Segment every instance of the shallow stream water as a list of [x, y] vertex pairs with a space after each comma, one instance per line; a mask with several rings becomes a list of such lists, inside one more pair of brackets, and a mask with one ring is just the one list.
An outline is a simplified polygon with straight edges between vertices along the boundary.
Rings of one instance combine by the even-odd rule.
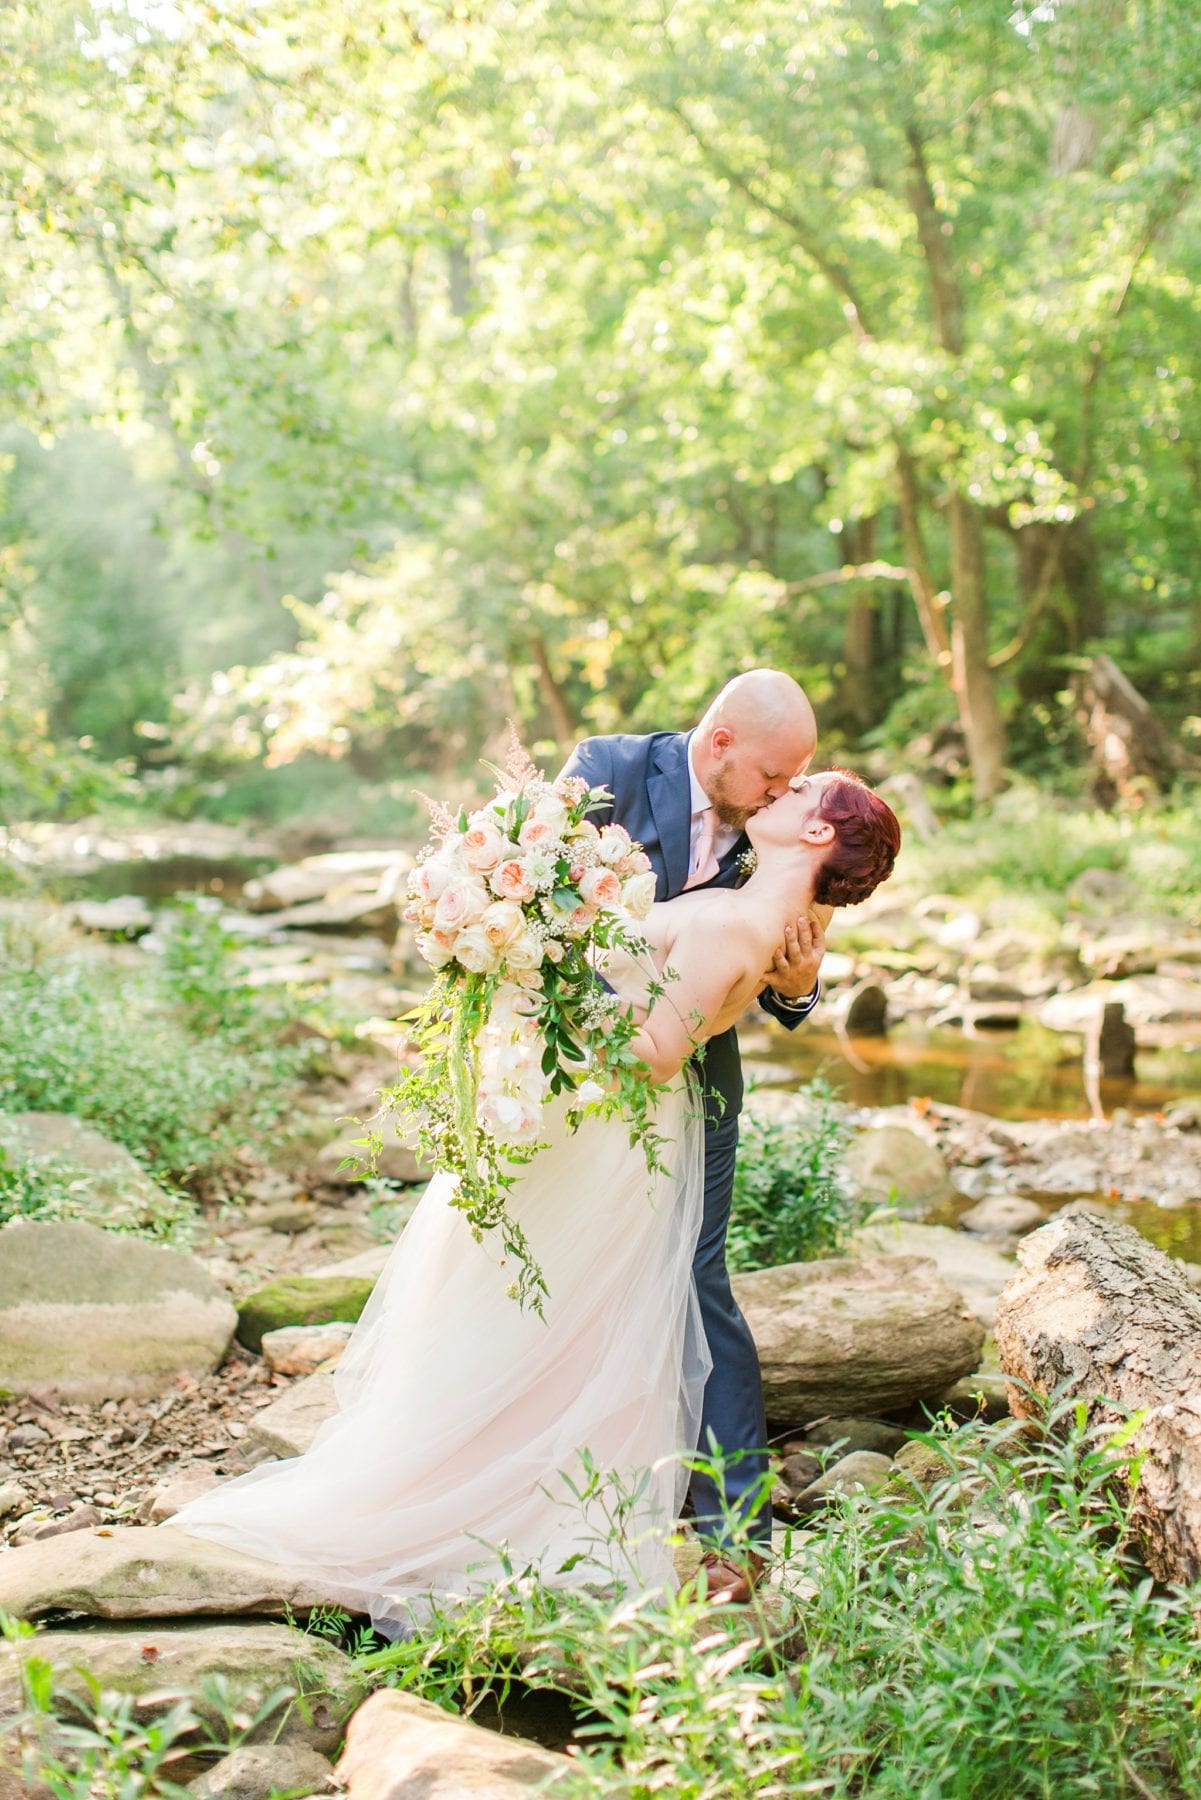
[[[845, 1037], [816, 1025], [793, 1032], [744, 1030], [740, 1033], [748, 1075], [753, 1075], [756, 1057], [774, 1064], [778, 1075], [786, 1066], [800, 1083], [821, 1074], [841, 1101], [867, 1107], [898, 1105], [921, 1097], [1006, 1119], [1097, 1117], [1086, 1087], [1081, 1039], [1048, 1031], [1032, 1021], [1009, 1030], [978, 1031], [974, 1036], [953, 1028], [929, 1029], [914, 1021], [897, 1023], [885, 1037]], [[1158, 1113], [1178, 1099], [1201, 1095], [1201, 1044], [1139, 1049], [1134, 1081], [1102, 1080], [1096, 1091], [1105, 1117], [1121, 1107], [1132, 1113]]]

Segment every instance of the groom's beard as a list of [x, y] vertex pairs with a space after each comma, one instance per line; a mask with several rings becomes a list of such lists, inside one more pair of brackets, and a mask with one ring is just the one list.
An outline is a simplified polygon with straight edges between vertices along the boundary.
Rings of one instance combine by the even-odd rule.
[[744, 830], [748, 819], [757, 811], [761, 810], [761, 803], [751, 807], [736, 805], [728, 798], [720, 771], [718, 772], [709, 791], [709, 796], [718, 820], [721, 825], [739, 832]]

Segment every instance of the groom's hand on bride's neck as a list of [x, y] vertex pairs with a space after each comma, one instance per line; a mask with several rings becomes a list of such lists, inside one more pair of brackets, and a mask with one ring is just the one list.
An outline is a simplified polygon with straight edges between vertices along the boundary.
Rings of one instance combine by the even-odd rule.
[[776, 952], [765, 974], [765, 982], [784, 1000], [795, 1001], [809, 997], [816, 985], [825, 947], [825, 925], [831, 909], [813, 908], [809, 916], [803, 916], [787, 928], [784, 942]]

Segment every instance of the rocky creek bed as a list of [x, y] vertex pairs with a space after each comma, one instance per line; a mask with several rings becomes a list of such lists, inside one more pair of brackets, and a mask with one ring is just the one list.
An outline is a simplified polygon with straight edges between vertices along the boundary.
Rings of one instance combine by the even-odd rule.
[[[299, 1648], [286, 1619], [321, 1603], [319, 1584], [253, 1569], [171, 1533], [170, 1516], [191, 1495], [268, 1457], [299, 1453], [334, 1405], [332, 1376], [342, 1344], [425, 1177], [408, 1145], [390, 1142], [377, 1181], [362, 1182], [344, 1165], [355, 1129], [404, 1044], [394, 1021], [420, 978], [403, 934], [394, 941], [404, 858], [372, 849], [319, 857], [255, 877], [228, 920], [248, 984], [299, 990], [313, 999], [311, 1029], [333, 1044], [322, 1082], [305, 1096], [293, 1136], [266, 1159], [251, 1153], [225, 1204], [202, 1206], [186, 1250], [159, 1248], [81, 1222], [11, 1223], [0, 1231], [0, 1609], [49, 1621], [63, 1668], [82, 1656], [120, 1689], [142, 1691], [148, 1643], [178, 1692], [216, 1669], [263, 1683], [295, 1675]], [[780, 1531], [803, 1526], [837, 1494], [929, 1475], [929, 1446], [913, 1439], [932, 1419], [1002, 1419], [1008, 1408], [990, 1330], [1021, 1239], [1064, 1209], [1091, 1207], [1126, 1216], [1176, 1257], [1188, 1284], [1201, 1286], [1201, 1106], [1184, 1094], [1157, 1115], [1014, 1120], [920, 1099], [904, 1106], [844, 1109], [854, 1135], [847, 1163], [864, 1199], [888, 1213], [858, 1232], [846, 1256], [739, 1276], [739, 1294], [760, 1347], [777, 1456], [774, 1504]], [[1093, 882], [1071, 932], [1041, 948], [955, 901], [881, 909], [854, 923], [854, 948], [830, 955], [828, 1009], [842, 1030], [864, 989], [879, 985], [896, 1016], [958, 1015], [978, 1028], [985, 1008], [1058, 1014], [1063, 1030], [1085, 1034], [1098, 1001], [1120, 990], [1141, 1033], [1198, 1032], [1201, 956], [1178, 922], [1119, 933], [1104, 908], [1116, 895]], [[301, 1639], [317, 1719], [244, 1751], [238, 1768], [184, 1767], [199, 1793], [320, 1792], [347, 1718], [354, 1721], [340, 1776], [352, 1795], [408, 1794], [434, 1751], [447, 1775], [421, 1793], [449, 1796], [486, 1779], [499, 1795], [561, 1772], [545, 1751], [497, 1743], [408, 1697], [380, 1693], [362, 1707], [349, 1661], [331, 1645]], [[131, 1197], [144, 1204], [146, 1173], [101, 1132], [61, 1115], [0, 1117], [6, 1155], [66, 1148], [93, 1171], [117, 1217]], [[98, 953], [120, 959], [155, 953], [159, 917], [148, 899], [69, 902]], [[810, 1102], [769, 1079], [749, 1105], [786, 1128], [804, 1129]], [[0, 1722], [13, 1711], [11, 1653], [0, 1669]]]

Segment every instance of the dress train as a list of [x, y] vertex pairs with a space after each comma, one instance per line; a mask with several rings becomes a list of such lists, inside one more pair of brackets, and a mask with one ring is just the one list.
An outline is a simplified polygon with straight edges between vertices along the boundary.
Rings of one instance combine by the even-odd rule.
[[[435, 1176], [397, 1243], [334, 1377], [339, 1406], [303, 1457], [256, 1468], [182, 1508], [172, 1525], [275, 1562], [303, 1565], [326, 1575], [330, 1600], [367, 1614], [388, 1637], [410, 1628], [424, 1601], [476, 1593], [508, 1571], [531, 1567], [553, 1586], [576, 1586], [613, 1580], [662, 1590], [674, 1581], [669, 1536], [687, 1485], [686, 1456], [696, 1447], [704, 1385], [710, 1365], [690, 1270], [703, 1206], [703, 1134], [696, 1095], [681, 1082], [660, 1101], [656, 1123], [667, 1169], [652, 1175], [621, 1121], [590, 1118], [569, 1135], [555, 1106], [547, 1110], [552, 1144], [523, 1169], [508, 1199], [548, 1280], [544, 1322], [505, 1294], [510, 1277], [493, 1243], [476, 1243], [461, 1212], [451, 1205], [452, 1177]], [[588, 1480], [589, 1465], [618, 1479], [588, 1509], [572, 1496]], [[617, 1531], [609, 1510], [619, 1494]]]

